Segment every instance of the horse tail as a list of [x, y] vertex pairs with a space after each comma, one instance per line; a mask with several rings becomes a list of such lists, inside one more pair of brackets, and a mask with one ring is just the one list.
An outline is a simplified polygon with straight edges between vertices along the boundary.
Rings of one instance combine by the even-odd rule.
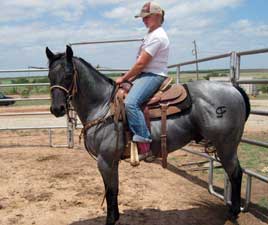
[[245, 91], [244, 90], [244, 89], [238, 86], [235, 86], [235, 88], [239, 91], [243, 98], [245, 103], [246, 115], [245, 121], [247, 121], [248, 118], [250, 113], [251, 109], [249, 98]]

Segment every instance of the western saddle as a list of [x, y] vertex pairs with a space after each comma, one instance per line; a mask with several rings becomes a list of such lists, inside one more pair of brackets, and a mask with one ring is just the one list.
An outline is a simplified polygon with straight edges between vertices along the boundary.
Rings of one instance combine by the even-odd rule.
[[[153, 96], [150, 100], [143, 105], [143, 110], [148, 128], [150, 129], [150, 120], [153, 119], [161, 118], [161, 154], [158, 155], [162, 158], [162, 167], [165, 168], [167, 167], [167, 134], [167, 116], [173, 115], [181, 112], [186, 109], [190, 108], [191, 104], [191, 100], [186, 86], [179, 84], [172, 84], [172, 78], [168, 77], [164, 81], [159, 89]], [[124, 106], [124, 101], [132, 85], [131, 82], [128, 81], [121, 84], [120, 85], [114, 99], [114, 116], [115, 122], [122, 120], [125, 128], [126, 148], [124, 153], [124, 157], [127, 158], [130, 156], [130, 141], [131, 143], [130, 133], [127, 127], [127, 123]]]

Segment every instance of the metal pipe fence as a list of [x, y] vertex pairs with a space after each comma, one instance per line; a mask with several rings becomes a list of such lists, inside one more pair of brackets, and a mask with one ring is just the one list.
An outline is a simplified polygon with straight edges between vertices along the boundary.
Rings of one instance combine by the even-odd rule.
[[[237, 65], [236, 72], [236, 78], [235, 82], [238, 84], [268, 84], [268, 79], [260, 79], [244, 80], [240, 80], [240, 74], [241, 60], [241, 56], [246, 56], [255, 54], [259, 54], [268, 53], [268, 48], [263, 48], [265, 49], [260, 49], [254, 50], [237, 52], [237, 62], [236, 67]], [[242, 140], [243, 142], [255, 145], [264, 147], [268, 147], [268, 142], [262, 142], [254, 140], [251, 140], [246, 138], [242, 138]], [[253, 114], [261, 115], [263, 116], [267, 116], [267, 112], [265, 111], [253, 111]]]
[[[226, 58], [230, 58], [230, 70], [229, 77], [231, 82], [235, 84], [247, 84], [251, 83], [258, 84], [268, 83], [268, 79], [252, 80], [240, 80], [240, 72], [241, 56], [251, 55], [256, 54], [268, 53], [268, 48], [264, 49], [260, 49], [248, 51], [238, 52], [232, 52], [209, 57], [189, 61], [171, 65], [168, 66], [169, 69], [176, 68], [176, 75], [177, 77], [176, 82], [179, 83], [180, 81], [181, 67], [183, 66], [220, 59]], [[221, 199], [223, 199], [226, 203], [230, 202], [231, 190], [229, 181], [225, 173], [224, 186], [224, 195], [216, 192], [213, 187], [213, 162], [218, 160], [206, 154], [183, 148], [183, 150], [193, 154], [195, 154], [208, 159], [209, 161], [208, 188], [209, 192], [214, 195]], [[251, 194], [252, 178], [258, 179], [264, 182], [268, 183], [268, 178], [252, 171], [247, 169], [243, 169], [243, 173], [247, 175], [246, 196], [245, 206], [243, 207], [243, 211], [247, 211], [249, 206]], [[94, 44], [100, 44], [130, 42], [142, 41], [144, 39], [131, 39], [127, 40], [101, 41], [70, 43], [71, 46]], [[68, 132], [68, 145], [73, 147], [73, 136], [74, 124], [70, 124], [67, 120], [67, 125], [62, 127], [50, 126], [45, 129], [49, 129], [49, 133], [51, 136], [52, 129], [63, 128], [67, 128]], [[0, 70], [0, 74], [3, 73], [40, 72], [47, 72], [49, 69], [23, 69], [21, 70]], [[268, 143], [262, 142], [255, 140], [250, 140], [243, 137], [242, 141], [248, 143], [264, 147], [268, 147]], [[124, 72], [128, 69], [113, 69], [97, 68], [101, 71], [118, 72]], [[266, 111], [262, 111], [252, 110], [252, 114], [267, 116], [268, 112]], [[19, 98], [11, 100], [21, 101], [40, 100], [48, 100], [49, 98], [22, 99]], [[40, 84], [17, 84], [17, 86], [46, 86], [50, 84]], [[26, 128], [20, 127], [15, 128], [18, 129], [36, 129], [36, 127], [30, 127]], [[15, 85], [2, 85], [1, 83], [0, 87], [11, 87]], [[28, 113], [23, 114], [32, 115], [34, 114]], [[0, 116], [6, 116], [8, 115], [2, 115], [0, 113]], [[34, 115], [42, 115], [37, 113]], [[49, 143], [52, 143], [51, 138]]]
[[226, 54], [222, 54], [210, 57], [203, 58], [196, 60], [195, 60], [184, 62], [177, 64], [169, 65], [168, 68], [172, 68], [184, 66], [186, 65], [190, 65], [202, 62], [205, 62], [213, 60], [225, 58], [230, 57], [232, 53], [224, 53]]
[[[18, 130], [45, 129], [49, 129], [49, 140], [50, 146], [56, 146], [52, 144], [52, 129], [56, 129], [67, 128], [67, 145], [61, 145], [66, 147], [67, 146], [70, 148], [74, 147], [73, 135], [75, 129], [74, 125], [67, 120], [66, 126], [46, 126], [24, 127], [4, 128], [0, 128], [0, 131], [13, 130]], [[48, 72], [48, 68], [29, 68], [27, 69], [14, 69], [0, 70], [0, 74], [19, 73]], [[134, 42], [141, 41], [144, 39], [123, 39], [125, 40], [102, 41], [85, 42], [75, 43], [70, 43], [71, 46], [79, 45], [98, 44], [105, 44], [109, 43], [113, 44], [115, 43], [130, 42]], [[0, 117], [4, 117], [11, 116], [13, 117], [18, 116], [32, 116], [49, 115], [49, 112], [33, 112], [29, 113], [0, 113]], [[24, 84], [0, 84], [0, 88], [19, 87], [26, 87], [35, 86], [33, 87], [42, 86], [49, 86], [49, 83], [28, 83]], [[0, 102], [27, 101], [37, 101], [50, 100], [50, 96], [45, 98], [20, 98], [4, 99], [0, 99]], [[125, 72], [129, 69], [116, 69], [96, 68], [100, 71], [107, 72]]]
[[[268, 48], [265, 49], [260, 49], [248, 51], [238, 52], [239, 53], [233, 52], [224, 54], [190, 61], [177, 64], [171, 65], [167, 68], [172, 68], [177, 67], [177, 83], [181, 82], [180, 81], [180, 72], [182, 66], [194, 64], [223, 58], [230, 57], [230, 81], [234, 84], [268, 84], [268, 79], [240, 80], [240, 70], [241, 56], [243, 56], [255, 54], [268, 53]], [[224, 200], [226, 204], [230, 202], [231, 191], [230, 182], [226, 174], [225, 173], [224, 186], [224, 195], [216, 192], [213, 188], [213, 161], [216, 161], [215, 158], [212, 158], [191, 150], [183, 148], [183, 150], [209, 159], [210, 161], [209, 173], [208, 182], [208, 186], [209, 192], [219, 198]], [[243, 169], [243, 173], [248, 176], [247, 177], [246, 194], [245, 199], [246, 199], [244, 207], [242, 207], [243, 212], [248, 210], [251, 196], [252, 178], [258, 179], [264, 182], [268, 183], [268, 177], [263, 176], [252, 171], [247, 169]], [[241, 141], [252, 145], [264, 147], [268, 148], [268, 143], [249, 139], [243, 137]], [[268, 112], [266, 111], [252, 110], [252, 114], [267, 116]]]
[[[184, 62], [177, 64], [173, 64], [168, 66], [169, 69], [176, 68], [176, 82], [177, 84], [180, 83], [181, 79], [180, 78], [181, 72], [181, 68], [182, 66], [191, 65], [203, 62], [207, 62], [208, 61], [220, 59], [227, 58], [229, 57], [230, 59], [230, 78], [231, 82], [233, 79], [232, 79], [234, 72], [234, 67], [232, 63], [234, 60], [233, 61], [234, 53], [232, 52], [228, 53], [227, 53], [214, 56], [210, 57], [203, 58], [195, 60]], [[197, 79], [199, 79], [198, 76]]]
[[[69, 127], [68, 120], [65, 126], [24, 126], [18, 127], [20, 126], [12, 127], [0, 128], [0, 131], [4, 131], [25, 130], [40, 130], [38, 129], [44, 130], [44, 129], [48, 130], [49, 136], [49, 146], [52, 147], [67, 147], [72, 148], [73, 146], [73, 141], [69, 141], [73, 139], [73, 133], [70, 133], [70, 128]], [[55, 145], [53, 144], [52, 135], [52, 129], [66, 129], [67, 131], [67, 144], [65, 145]], [[31, 116], [38, 116], [49, 115], [52, 113], [48, 112], [27, 112], [23, 113], [19, 112], [17, 113], [0, 113], [0, 117], [4, 117]], [[25, 84], [0, 84], [1, 89], [2, 88], [19, 87], [27, 87], [34, 86], [32, 87], [43, 86], [47, 86], [47, 87], [51, 84], [47, 83], [27, 83]], [[50, 97], [34, 98], [26, 97], [28, 98], [20, 98], [4, 99], [0, 99], [0, 102], [27, 101], [46, 101], [50, 100]], [[0, 70], [0, 73], [10, 73], [41, 72], [48, 71], [48, 69], [23, 69], [21, 70]]]

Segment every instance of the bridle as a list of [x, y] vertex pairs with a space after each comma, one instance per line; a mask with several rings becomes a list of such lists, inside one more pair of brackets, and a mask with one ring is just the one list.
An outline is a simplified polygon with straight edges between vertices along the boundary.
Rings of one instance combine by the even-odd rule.
[[72, 61], [73, 68], [72, 81], [70, 86], [69, 89], [61, 85], [54, 85], [50, 87], [50, 92], [51, 94], [54, 89], [59, 89], [63, 91], [66, 95], [66, 107], [67, 113], [66, 111], [67, 117], [69, 122], [74, 123], [76, 123], [76, 119], [72, 116], [71, 111], [75, 111], [74, 110], [71, 105], [71, 101], [72, 97], [76, 95], [78, 89], [77, 86], [78, 72], [76, 67], [74, 61]]
[[[66, 112], [68, 119], [69, 122], [76, 122], [76, 119], [72, 117], [70, 111], [71, 111], [75, 110], [71, 107], [71, 99], [77, 94], [78, 90], [78, 88], [77, 83], [79, 74], [75, 64], [73, 60], [72, 62], [73, 68], [73, 74], [72, 76], [73, 78], [70, 86], [69, 89], [61, 85], [54, 85], [50, 87], [50, 92], [51, 94], [54, 89], [59, 89], [63, 91], [66, 95], [67, 100], [66, 103], [66, 108], [67, 112]], [[109, 115], [110, 110], [109, 106], [108, 109], [104, 114], [104, 115], [100, 117], [90, 121], [88, 121], [84, 124], [79, 137], [79, 141], [80, 139], [81, 141], [82, 135], [86, 136], [86, 131], [92, 127], [97, 125], [103, 123], [113, 116], [113, 114]], [[118, 88], [117, 84], [112, 92], [112, 93], [109, 101], [112, 102], [116, 92], [117, 92]]]
[[50, 92], [54, 91], [53, 90], [53, 89], [57, 88], [64, 91], [68, 96], [69, 94], [69, 90], [68, 90], [64, 87], [60, 85], [54, 85], [50, 87]]
[[77, 92], [78, 89], [77, 86], [78, 72], [75, 64], [73, 60], [72, 63], [74, 73], [72, 75], [72, 82], [69, 88], [70, 89], [68, 89], [61, 85], [54, 85], [50, 87], [50, 92], [52, 92], [55, 88], [56, 90], [56, 88], [61, 90], [65, 92], [68, 100], [69, 99], [71, 98], [69, 97], [75, 96]]

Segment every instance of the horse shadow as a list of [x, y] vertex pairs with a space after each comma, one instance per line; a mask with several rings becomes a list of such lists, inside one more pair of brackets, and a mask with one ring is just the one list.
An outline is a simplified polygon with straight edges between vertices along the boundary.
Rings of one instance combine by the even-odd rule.
[[[217, 203], [210, 201], [200, 201], [191, 203], [192, 207], [187, 209], [177, 210], [179, 209], [167, 210], [163, 210], [150, 208], [140, 209], [126, 210], [120, 213], [120, 220], [115, 224], [120, 225], [162, 225], [166, 224], [173, 225], [228, 225], [234, 224], [235, 225], [240, 225], [246, 224], [246, 218], [243, 218], [242, 213], [237, 221], [228, 221], [228, 208], [222, 203]], [[183, 177], [193, 183], [207, 189], [207, 182], [196, 176], [189, 173], [185, 170], [179, 168], [169, 163], [167, 169], [172, 172], [178, 175]], [[265, 223], [268, 223], [268, 210], [256, 204], [250, 203], [250, 213], [256, 218]], [[73, 222], [68, 225], [101, 225], [105, 224], [106, 215], [93, 218], [81, 220]], [[222, 188], [214, 187], [217, 192], [223, 191]], [[161, 164], [161, 161], [154, 162]]]
[[[226, 207], [222, 205], [217, 204], [210, 202], [200, 202], [198, 203], [194, 203], [192, 208], [180, 210], [164, 210], [148, 208], [143, 209], [127, 210], [121, 213], [119, 221], [115, 224], [120, 225], [165, 225], [163, 224], [175, 225], [222, 225], [226, 223], [227, 219], [226, 211]], [[105, 216], [99, 217], [77, 221], [68, 225], [101, 225], [105, 224]], [[233, 224], [240, 224], [238, 223], [230, 223]]]
[[[167, 169], [171, 172], [172, 172], [186, 179], [194, 184], [206, 189], [207, 191], [208, 187], [208, 183], [197, 176], [195, 176], [187, 172], [187, 170], [184, 170], [177, 167], [170, 163], [167, 164]], [[249, 212], [256, 218], [262, 221], [263, 222], [268, 224], [268, 209], [257, 204], [251, 202], [249, 205]], [[223, 188], [216, 186], [214, 186], [214, 190], [219, 193], [222, 194], [223, 194], [224, 191]], [[155, 163], [161, 165], [161, 160], [156, 160]], [[243, 196], [241, 200], [243, 205], [244, 205], [245, 199], [244, 200]], [[225, 211], [227, 211], [227, 207], [223, 205], [223, 206], [225, 209]]]

